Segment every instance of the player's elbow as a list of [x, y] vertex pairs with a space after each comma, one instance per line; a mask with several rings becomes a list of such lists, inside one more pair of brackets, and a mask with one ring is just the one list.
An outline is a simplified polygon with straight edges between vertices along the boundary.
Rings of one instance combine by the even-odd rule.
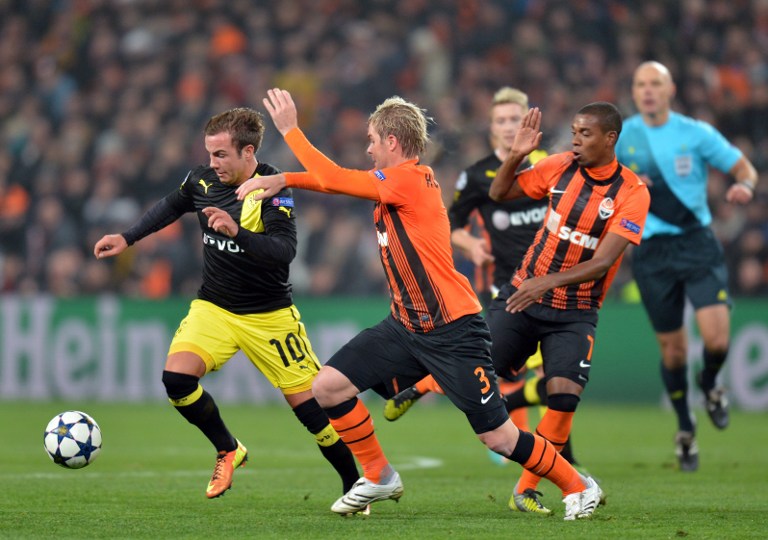
[[296, 256], [297, 250], [295, 245], [285, 245], [282, 249], [278, 250], [277, 257], [278, 262], [286, 264], [290, 264], [294, 260]]
[[492, 185], [489, 191], [489, 197], [495, 202], [502, 202], [504, 199], [504, 195], [503, 191], [493, 186]]

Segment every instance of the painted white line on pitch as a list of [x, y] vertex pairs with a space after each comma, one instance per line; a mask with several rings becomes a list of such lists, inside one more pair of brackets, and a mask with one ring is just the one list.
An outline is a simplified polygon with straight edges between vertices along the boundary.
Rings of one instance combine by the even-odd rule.
[[[103, 472], [89, 468], [87, 471], [83, 471], [82, 476], [92, 477], [129, 478], [183, 477], [196, 477], [210, 475], [210, 469], [188, 470], [171, 470], [157, 471], [153, 470], [113, 472]], [[420, 456], [415, 456], [399, 461], [395, 464], [395, 469], [399, 471], [436, 468], [443, 466], [443, 461], [439, 459]], [[11, 474], [0, 474], [0, 479], [65, 480], [70, 481], [72, 472], [61, 471], [48, 473], [42, 472]], [[246, 467], [237, 471], [237, 475], [264, 474], [264, 470], [252, 467]], [[305, 469], [281, 469], [280, 474], [293, 471], [298, 472]]]
[[443, 466], [443, 461], [439, 459], [419, 456], [415, 456], [410, 459], [399, 461], [395, 464], [395, 469], [399, 471], [408, 470], [438, 468]]

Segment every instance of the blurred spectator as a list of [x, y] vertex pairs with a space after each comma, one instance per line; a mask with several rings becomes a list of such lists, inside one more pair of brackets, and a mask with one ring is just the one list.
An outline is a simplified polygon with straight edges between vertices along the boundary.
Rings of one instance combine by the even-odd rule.
[[[119, 260], [92, 265], [90, 247], [104, 231], [131, 221], [149, 204], [179, 186], [190, 165], [209, 159], [197, 134], [211, 114], [238, 105], [260, 106], [267, 87], [287, 87], [299, 101], [304, 129], [330, 156], [353, 167], [369, 167], [364, 155], [366, 114], [385, 98], [397, 93], [427, 109], [436, 122], [431, 128], [433, 144], [423, 159], [433, 166], [448, 198], [461, 167], [487, 154], [486, 125], [492, 90], [504, 85], [525, 88], [533, 105], [545, 109], [544, 146], [556, 152], [569, 146], [571, 117], [578, 106], [594, 100], [614, 101], [626, 114], [633, 113], [628, 83], [633, 67], [650, 58], [668, 64], [678, 85], [676, 110], [711, 121], [749, 156], [761, 174], [755, 201], [747, 208], [735, 208], [722, 201], [727, 181], [714, 175], [710, 189], [715, 230], [727, 251], [734, 294], [768, 294], [768, 178], [768, 3], [764, 0], [649, 0], [633, 3], [610, 0], [539, 1], [293, 0], [254, 3], [247, 0], [15, 1], [0, 2], [0, 282], [3, 292], [49, 292], [61, 295], [115, 293], [152, 297], [193, 293], [200, 266], [199, 251], [186, 249], [200, 232], [185, 222]], [[296, 194], [300, 231], [299, 253], [292, 269], [295, 289], [303, 294], [379, 294], [384, 290], [373, 236], [366, 232], [372, 206], [352, 199], [321, 200], [305, 192]], [[299, 170], [298, 164], [269, 124], [260, 158], [286, 170]], [[632, 279], [625, 263], [613, 291]]]

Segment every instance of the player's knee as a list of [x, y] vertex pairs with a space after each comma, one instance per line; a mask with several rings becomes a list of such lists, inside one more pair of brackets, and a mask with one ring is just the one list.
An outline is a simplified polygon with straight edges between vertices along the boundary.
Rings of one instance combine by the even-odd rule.
[[162, 381], [166, 389], [166, 393], [171, 400], [178, 400], [186, 397], [194, 393], [199, 388], [199, 377], [191, 375], [164, 370], [162, 376]]
[[520, 436], [521, 431], [511, 422], [507, 421], [496, 429], [478, 434], [478, 438], [486, 447], [495, 452], [508, 458], [514, 449]]
[[320, 371], [313, 381], [312, 386], [312, 392], [315, 398], [322, 408], [326, 409], [356, 397], [358, 390], [341, 372], [333, 368], [325, 366]]
[[685, 365], [687, 360], [687, 342], [684, 334], [680, 332], [674, 332], [667, 334], [659, 334], [658, 337], [664, 365], [669, 369], [673, 369], [681, 367]]
[[550, 410], [561, 412], [575, 412], [576, 409], [580, 400], [579, 396], [573, 394], [561, 393], [559, 394], [553, 394], [548, 396], [547, 406]]
[[487, 448], [497, 453], [506, 457], [510, 454], [513, 448], [508, 438], [495, 430], [481, 434], [477, 436]]

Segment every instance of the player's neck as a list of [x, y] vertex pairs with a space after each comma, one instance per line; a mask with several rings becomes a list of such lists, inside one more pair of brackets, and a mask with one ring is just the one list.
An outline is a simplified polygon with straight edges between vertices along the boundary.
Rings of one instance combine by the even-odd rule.
[[509, 149], [501, 148], [495, 148], [494, 151], [495, 154], [500, 161], [504, 162], [509, 155]]
[[656, 127], [666, 124], [669, 119], [670, 113], [670, 109], [665, 109], [657, 113], [649, 114], [644, 114], [642, 115], [644, 123], [649, 126]]

